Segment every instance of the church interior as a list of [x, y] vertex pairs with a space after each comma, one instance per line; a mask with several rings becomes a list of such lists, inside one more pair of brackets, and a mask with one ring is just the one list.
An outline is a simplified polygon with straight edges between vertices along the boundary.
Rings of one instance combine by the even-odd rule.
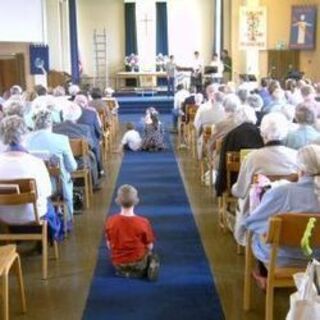
[[6, 320], [79, 320], [225, 320], [320, 320], [320, 143], [320, 22], [320, 0], [0, 0], [0, 192], [0, 318]]

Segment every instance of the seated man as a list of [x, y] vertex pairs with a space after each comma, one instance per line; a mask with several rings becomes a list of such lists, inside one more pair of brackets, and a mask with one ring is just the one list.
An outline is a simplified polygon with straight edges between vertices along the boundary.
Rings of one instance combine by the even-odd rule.
[[297, 173], [298, 169], [297, 162], [297, 153], [295, 150], [285, 147], [282, 142], [287, 136], [287, 121], [283, 115], [279, 113], [271, 113], [264, 117], [261, 124], [261, 135], [264, 141], [265, 145], [263, 148], [253, 151], [242, 161], [237, 181], [232, 188], [232, 194], [239, 199], [238, 204], [239, 209], [236, 215], [236, 223], [234, 233], [235, 238], [238, 242], [240, 244], [244, 245], [244, 233], [241, 224], [243, 220], [249, 213], [249, 190], [253, 180], [254, 175], [260, 173], [266, 175], [287, 175]]
[[215, 85], [209, 85], [206, 90], [207, 93], [208, 101], [200, 106], [197, 111], [195, 117], [194, 121], [194, 125], [198, 139], [197, 147], [198, 159], [202, 159], [203, 147], [202, 131], [205, 125], [211, 126], [220, 122], [225, 118], [225, 112], [222, 103], [223, 97], [223, 93], [216, 91]]
[[39, 151], [44, 150], [49, 151], [50, 154], [57, 156], [60, 160], [61, 178], [64, 199], [67, 201], [69, 224], [71, 228], [73, 215], [73, 184], [70, 173], [77, 169], [77, 164], [72, 153], [68, 137], [63, 135], [57, 134], [52, 132], [53, 122], [51, 111], [45, 110], [40, 112], [36, 115], [35, 122], [35, 131], [28, 134], [25, 141], [26, 149], [32, 151]]
[[69, 137], [69, 139], [77, 139], [82, 138], [86, 140], [88, 144], [90, 154], [89, 159], [76, 159], [78, 164], [78, 168], [85, 167], [90, 168], [94, 188], [98, 188], [99, 183], [98, 178], [97, 157], [100, 153], [99, 148], [100, 150], [100, 145], [96, 146], [92, 137], [91, 132], [89, 126], [82, 124], [76, 122], [80, 117], [82, 112], [79, 106], [73, 102], [66, 100], [62, 107], [62, 114], [63, 122], [59, 124], [53, 125], [53, 132], [59, 134], [65, 135]]
[[[81, 124], [84, 124], [90, 127], [92, 137], [96, 146], [100, 145], [100, 141], [102, 138], [102, 134], [101, 125], [99, 122], [99, 117], [96, 111], [91, 110], [91, 106], [90, 108], [88, 104], [88, 99], [83, 95], [77, 95], [74, 101], [81, 107], [82, 113], [80, 117], [77, 122]], [[98, 152], [96, 156], [97, 158], [99, 177], [104, 174], [103, 164], [102, 161], [100, 149], [96, 148], [97, 152]]]
[[155, 280], [158, 278], [159, 266], [159, 261], [156, 255], [152, 254], [155, 238], [149, 221], [145, 218], [135, 215], [134, 208], [139, 203], [138, 193], [136, 189], [130, 185], [123, 185], [118, 189], [116, 201], [121, 206], [121, 212], [107, 219], [105, 226], [105, 233], [107, 246], [111, 254], [111, 259], [118, 275], [128, 277], [143, 277], [147, 276], [149, 280]]
[[[264, 264], [268, 263], [270, 256], [270, 246], [261, 241], [261, 236], [268, 232], [269, 218], [278, 214], [292, 212], [296, 213], [303, 212], [311, 212], [320, 213], [320, 182], [319, 178], [320, 166], [320, 146], [314, 145], [308, 145], [298, 151], [298, 160], [300, 177], [297, 183], [290, 183], [280, 186], [271, 189], [265, 193], [260, 204], [243, 222], [243, 226], [247, 229], [253, 231], [252, 247], [255, 257]], [[278, 251], [278, 261], [279, 266], [295, 266], [299, 267], [307, 264], [306, 258], [302, 253], [301, 249], [295, 249], [283, 248]], [[261, 275], [266, 275], [266, 270], [260, 263], [260, 271]]]

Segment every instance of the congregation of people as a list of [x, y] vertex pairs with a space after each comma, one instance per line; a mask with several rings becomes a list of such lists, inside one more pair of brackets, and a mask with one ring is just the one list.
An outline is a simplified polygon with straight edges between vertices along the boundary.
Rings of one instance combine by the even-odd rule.
[[[35, 179], [37, 190], [37, 207], [40, 219], [47, 219], [54, 240], [62, 240], [65, 232], [71, 232], [73, 227], [74, 205], [74, 188], [83, 189], [83, 182], [73, 178], [73, 174], [79, 170], [85, 169], [90, 172], [89, 177], [93, 192], [101, 189], [101, 184], [107, 175], [104, 161], [106, 153], [103, 143], [106, 127], [110, 128], [117, 115], [117, 102], [112, 96], [112, 90], [107, 88], [105, 96], [99, 88], [94, 88], [89, 92], [82, 92], [77, 85], [70, 85], [67, 92], [62, 85], [49, 90], [39, 84], [32, 92], [24, 91], [16, 85], [6, 92], [1, 100], [0, 145], [0, 172], [1, 180], [7, 180], [29, 178]], [[18, 205], [15, 210], [5, 207], [0, 208], [0, 220], [6, 223], [23, 224], [35, 221], [31, 206], [27, 206], [21, 211]], [[60, 169], [59, 180], [62, 186], [59, 191], [56, 181], [49, 175], [48, 167], [56, 166]], [[64, 209], [54, 207], [50, 197], [57, 192], [61, 192], [60, 197], [66, 204]], [[72, 150], [72, 141], [80, 139], [86, 147], [81, 155]], [[67, 221], [59, 223], [62, 210], [68, 211], [63, 213]], [[112, 101], [114, 107], [110, 110], [108, 101]]]
[[[195, 148], [197, 161], [206, 163], [207, 174], [212, 175], [211, 182], [215, 190], [215, 196], [222, 201], [225, 193], [237, 200], [237, 204], [233, 206], [227, 205], [223, 210], [227, 211], [227, 216], [219, 216], [219, 223], [231, 230], [238, 246], [246, 246], [246, 235], [249, 229], [253, 234], [253, 252], [258, 261], [268, 264], [270, 257], [270, 247], [261, 240], [261, 236], [268, 232], [269, 218], [281, 213], [294, 212], [320, 213], [319, 189], [320, 185], [320, 126], [320, 86], [307, 79], [288, 79], [282, 82], [268, 78], [262, 78], [259, 86], [252, 88], [252, 84], [245, 80], [236, 85], [230, 82], [222, 84], [212, 82], [206, 86], [204, 94], [197, 93], [194, 87], [189, 91], [180, 84], [174, 97], [173, 124], [174, 132], [179, 131], [179, 139], [186, 141], [190, 149]], [[258, 205], [252, 210], [250, 204], [252, 200], [252, 189], [257, 175], [268, 177], [279, 177], [281, 183], [270, 183], [269, 188], [259, 200]], [[306, 265], [307, 258], [302, 255], [301, 251], [284, 248], [278, 252], [279, 265]], [[239, 170], [228, 175], [227, 156], [233, 153], [239, 154]], [[188, 121], [192, 121], [196, 141], [193, 147], [188, 128]], [[286, 177], [293, 177], [292, 182], [286, 181]], [[192, 114], [189, 110], [193, 110], [192, 120], [188, 119]], [[259, 276], [265, 277], [263, 271]]]

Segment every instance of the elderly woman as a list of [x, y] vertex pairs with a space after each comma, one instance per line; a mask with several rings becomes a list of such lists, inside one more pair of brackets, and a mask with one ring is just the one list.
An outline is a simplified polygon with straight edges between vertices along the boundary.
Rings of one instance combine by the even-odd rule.
[[64, 135], [57, 134], [52, 132], [53, 122], [51, 111], [45, 110], [40, 112], [36, 115], [35, 122], [35, 131], [30, 133], [26, 138], [25, 144], [27, 149], [31, 151], [40, 151], [38, 150], [48, 151], [50, 154], [58, 157], [60, 161], [61, 175], [63, 194], [65, 200], [66, 200], [68, 208], [69, 225], [70, 225], [73, 217], [73, 184], [70, 173], [77, 169], [77, 164], [71, 149], [68, 137]]
[[[320, 213], [320, 146], [314, 145], [308, 145], [299, 150], [297, 155], [300, 179], [295, 183], [290, 183], [277, 187], [273, 188], [265, 193], [260, 204], [243, 222], [244, 227], [254, 233], [252, 246], [254, 254], [258, 260], [267, 264], [269, 260], [270, 248], [260, 240], [262, 235], [268, 231], [268, 219], [273, 216], [282, 213], [292, 212], [296, 213], [303, 212], [311, 212]], [[298, 250], [285, 248], [278, 250], [278, 264], [283, 266], [287, 265], [294, 266], [292, 265], [301, 266], [306, 264], [306, 259], [299, 248]]]
[[221, 139], [222, 138], [229, 132], [238, 125], [241, 123], [237, 123], [235, 115], [238, 110], [242, 107], [240, 98], [235, 94], [229, 94], [227, 95], [226, 95], [222, 103], [223, 108], [224, 106], [225, 114], [225, 119], [212, 126], [212, 134], [210, 140], [210, 145], [215, 144], [217, 139]]
[[249, 191], [254, 175], [260, 173], [266, 175], [289, 175], [298, 171], [297, 160], [297, 154], [295, 150], [285, 147], [282, 142], [286, 137], [288, 132], [287, 125], [287, 121], [283, 115], [279, 113], [272, 113], [265, 116], [262, 121], [260, 130], [265, 145], [263, 148], [253, 151], [242, 161], [237, 181], [232, 188], [232, 194], [239, 199], [239, 210], [236, 217], [236, 223], [234, 233], [236, 239], [240, 244], [244, 244], [244, 235], [243, 231], [240, 227], [243, 220], [248, 214], [249, 206]]
[[[227, 173], [226, 166], [226, 158], [228, 152], [238, 152], [242, 149], [255, 149], [263, 147], [263, 141], [261, 137], [260, 132], [256, 124], [257, 120], [253, 109], [248, 107], [242, 107], [235, 113], [235, 122], [238, 123], [237, 127], [230, 131], [225, 137], [222, 144], [220, 152], [219, 163], [217, 167], [217, 175], [215, 184], [216, 194], [219, 198], [223, 193], [225, 191], [227, 186], [226, 183], [227, 179], [226, 177]], [[236, 182], [237, 176], [232, 176], [232, 182]]]
[[298, 124], [298, 128], [296, 130], [289, 132], [285, 142], [286, 146], [297, 150], [308, 144], [309, 144], [316, 140], [320, 139], [320, 133], [313, 127], [315, 123], [315, 115], [313, 111], [304, 103], [301, 104], [296, 107], [295, 118]]
[[257, 119], [257, 125], [260, 126], [264, 114], [262, 111], [262, 110], [264, 103], [262, 97], [258, 94], [251, 94], [247, 97], [246, 101], [246, 105], [247, 105], [254, 109]]
[[265, 113], [274, 112], [279, 111], [283, 105], [285, 105], [287, 102], [285, 96], [285, 92], [281, 88], [277, 88], [273, 91], [272, 96], [272, 100], [269, 105], [262, 109], [264, 110], [261, 110]]
[[[40, 218], [48, 220], [50, 235], [56, 238], [60, 227], [60, 223], [58, 218], [52, 205], [48, 199], [52, 192], [49, 174], [43, 161], [29, 154], [22, 145], [22, 141], [24, 136], [28, 130], [23, 118], [15, 115], [7, 117], [0, 122], [0, 137], [3, 143], [7, 148], [6, 152], [0, 154], [0, 173], [1, 179], [5, 180], [29, 178], [34, 178], [36, 182], [38, 198], [36, 203], [38, 212]], [[32, 205], [27, 205], [23, 206], [11, 207], [0, 206], [0, 219], [9, 224], [26, 224], [35, 220]]]

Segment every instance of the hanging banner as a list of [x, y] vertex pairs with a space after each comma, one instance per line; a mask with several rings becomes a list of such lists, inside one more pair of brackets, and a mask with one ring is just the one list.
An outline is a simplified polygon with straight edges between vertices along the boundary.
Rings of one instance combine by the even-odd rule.
[[239, 37], [240, 41], [239, 45], [241, 50], [253, 49], [264, 50], [267, 48], [267, 12], [266, 7], [262, 6], [254, 7], [240, 6], [239, 33], [240, 31]]
[[46, 74], [49, 70], [49, 48], [47, 45], [37, 44], [30, 44], [29, 48], [30, 62], [30, 73], [33, 75], [41, 75]]
[[317, 6], [293, 6], [292, 8], [291, 29], [290, 38], [290, 42], [289, 49], [315, 49], [315, 40], [316, 20]]

